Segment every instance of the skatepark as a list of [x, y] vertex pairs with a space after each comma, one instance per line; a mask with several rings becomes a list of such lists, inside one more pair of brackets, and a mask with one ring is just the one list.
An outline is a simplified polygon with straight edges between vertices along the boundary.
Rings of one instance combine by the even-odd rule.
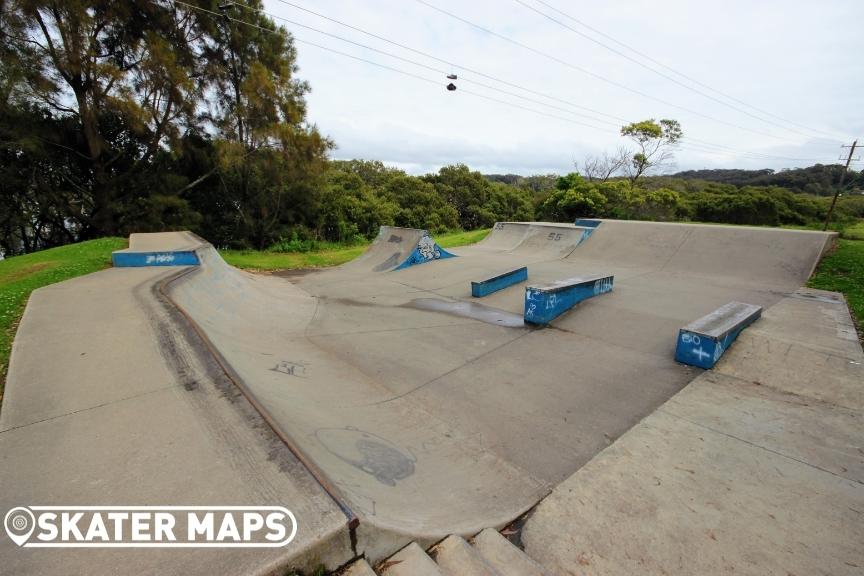
[[[292, 509], [300, 525], [297, 540], [282, 551], [108, 551], [91, 554], [12, 554], [3, 541], [8, 573], [36, 573], [67, 566], [74, 572], [107, 573], [114, 562], [128, 562], [144, 573], [208, 573], [208, 563], [219, 561], [227, 573], [267, 574], [286, 569], [342, 568], [358, 557], [370, 566], [403, 555], [379, 574], [424, 574], [425, 551], [435, 545], [440, 573], [482, 574], [481, 568], [447, 571], [448, 560], [467, 567], [473, 550], [526, 555], [522, 574], [627, 574], [641, 566], [645, 573], [710, 573], [721, 564], [737, 573], [853, 573], [864, 568], [864, 464], [861, 348], [842, 296], [802, 288], [835, 238], [831, 233], [761, 228], [605, 220], [566, 224], [501, 222], [478, 245], [442, 250], [425, 231], [385, 227], [364, 255], [342, 266], [285, 277], [244, 272], [227, 265], [213, 246], [190, 233], [133, 234], [128, 249], [114, 254], [116, 267], [34, 292], [16, 337], [0, 424], [0, 452], [7, 463], [0, 475], [6, 506], [45, 500], [65, 504], [280, 504]], [[710, 371], [675, 361], [680, 330], [733, 302], [759, 309], [714, 354]], [[530, 313], [532, 288], [553, 296], [554, 319], [539, 321]], [[604, 287], [561, 307], [562, 293], [599, 279]], [[486, 296], [472, 296], [472, 283], [495, 285]], [[524, 268], [528, 276], [505, 286], [501, 278]], [[513, 550], [495, 540], [506, 526]], [[354, 564], [347, 573], [364, 574], [365, 565]]]

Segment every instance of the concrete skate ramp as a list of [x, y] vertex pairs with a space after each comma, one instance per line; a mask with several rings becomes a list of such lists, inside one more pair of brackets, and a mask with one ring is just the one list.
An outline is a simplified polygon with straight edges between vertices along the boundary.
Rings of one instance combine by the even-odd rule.
[[177, 232], [141, 233], [134, 233], [129, 235], [129, 251], [151, 252], [193, 250], [200, 246], [203, 242], [200, 238], [189, 232], [185, 231], [179, 231]]
[[498, 222], [484, 239], [470, 248], [475, 250], [504, 251], [511, 250], [520, 244], [528, 231], [530, 224], [517, 222]]
[[[449, 253], [438, 247], [426, 230], [386, 226], [381, 226], [377, 237], [366, 251], [359, 257], [340, 267], [343, 271], [378, 272], [384, 272], [426, 261], [451, 257]], [[419, 251], [424, 248], [424, 244], [428, 244], [429, 252], [418, 257]]]
[[198, 261], [194, 252], [196, 248], [201, 245], [202, 240], [193, 234], [185, 231], [176, 232], [148, 233], [139, 233], [131, 234], [129, 238], [129, 248], [112, 252], [112, 263], [116, 267], [182, 266], [187, 265], [197, 265]]
[[[171, 293], [285, 433], [334, 484], [367, 527], [428, 541], [452, 532], [468, 534], [483, 527], [501, 525], [532, 505], [547, 487], [562, 481], [701, 372], [673, 361], [678, 328], [732, 300], [767, 306], [801, 285], [832, 236], [821, 233], [743, 228], [606, 221], [570, 252], [538, 241], [553, 232], [574, 242], [579, 230], [571, 224], [534, 224], [493, 230], [486, 243], [457, 250], [461, 257], [379, 274], [374, 269], [389, 258], [368, 257], [350, 265], [294, 278], [294, 284], [279, 278], [251, 275], [227, 267], [210, 247], [199, 250], [202, 264], [171, 286]], [[615, 273], [614, 292], [585, 301], [543, 330], [495, 323], [496, 314], [465, 312], [464, 301], [470, 301], [470, 281], [480, 274], [527, 264], [532, 284], [592, 273]], [[483, 299], [493, 311], [521, 314], [525, 285], [515, 285]]]
[[823, 252], [830, 244], [831, 235], [820, 232], [749, 227], [605, 220], [593, 237], [578, 251], [572, 253], [572, 261], [601, 261], [614, 266], [632, 267], [664, 272], [673, 275], [700, 276], [713, 276], [745, 282], [766, 284], [796, 288], [807, 280]]
[[[308, 332], [316, 317], [323, 313], [319, 300], [282, 279], [248, 274], [228, 266], [210, 246], [198, 250], [202, 265], [170, 285], [170, 296], [193, 319], [225, 361], [273, 419], [307, 457], [326, 474], [365, 526], [406, 538], [438, 538], [450, 531], [469, 534], [489, 525], [502, 525], [531, 506], [548, 490], [545, 484], [485, 448], [481, 438], [465, 435], [409, 398], [396, 398], [374, 373], [360, 370], [349, 359], [351, 350], [333, 350], [318, 345]], [[408, 310], [381, 311], [379, 321], [398, 325]], [[440, 325], [435, 313], [416, 313], [410, 323]], [[421, 358], [425, 351], [380, 351], [396, 362], [405, 353]]]
[[520, 243], [511, 250], [514, 254], [523, 253], [538, 256], [547, 256], [551, 258], [563, 258], [571, 254], [587, 236], [586, 233], [591, 233], [592, 229], [570, 225], [559, 226], [541, 225], [531, 224], [528, 228]]

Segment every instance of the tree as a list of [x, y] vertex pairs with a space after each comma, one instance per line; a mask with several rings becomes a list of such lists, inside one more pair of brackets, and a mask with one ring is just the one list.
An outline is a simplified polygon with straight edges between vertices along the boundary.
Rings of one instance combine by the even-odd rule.
[[[195, 79], [196, 62], [190, 46], [191, 40], [198, 32], [195, 17], [175, 4], [140, 0], [115, 1], [111, 0], [17, 0], [6, 5], [2, 18], [3, 41], [10, 47], [3, 51], [4, 71], [14, 70], [17, 81], [15, 98], [37, 104], [56, 115], [73, 119], [82, 137], [76, 153], [86, 160], [88, 174], [79, 184], [86, 189], [88, 197], [71, 216], [81, 222], [81, 233], [84, 237], [118, 233], [118, 203], [128, 199], [137, 174], [150, 160], [165, 140], [178, 136], [181, 122], [194, 114], [199, 86]], [[16, 58], [27, 65], [14, 68], [7, 63]]]
[[610, 177], [614, 176], [624, 170], [631, 161], [633, 152], [625, 146], [620, 146], [616, 151], [611, 152], [604, 151], [600, 156], [587, 156], [582, 164], [582, 173], [585, 178], [590, 181], [597, 180], [601, 182], [606, 182]]
[[639, 147], [626, 166], [631, 183], [635, 183], [639, 177], [670, 162], [674, 156], [674, 147], [683, 135], [679, 122], [675, 120], [664, 119], [657, 123], [652, 119], [629, 124], [621, 128], [621, 135], [628, 137]]
[[208, 110], [204, 117], [226, 141], [220, 147], [219, 174], [234, 210], [230, 216], [236, 223], [236, 235], [248, 239], [256, 248], [263, 248], [281, 237], [289, 226], [314, 220], [317, 192], [326, 166], [326, 152], [333, 144], [305, 121], [306, 110], [305, 95], [309, 90], [308, 84], [296, 78], [296, 50], [292, 36], [263, 13], [260, 0], [230, 3], [226, 9], [234, 11], [236, 18], [210, 19], [205, 26], [201, 56], [206, 65], [205, 72]]
[[443, 167], [435, 174], [425, 176], [424, 180], [433, 184], [437, 192], [458, 212], [460, 225], [463, 229], [470, 230], [482, 227], [491, 226], [495, 221], [495, 215], [486, 208], [492, 184], [478, 172], [472, 171], [464, 163]]

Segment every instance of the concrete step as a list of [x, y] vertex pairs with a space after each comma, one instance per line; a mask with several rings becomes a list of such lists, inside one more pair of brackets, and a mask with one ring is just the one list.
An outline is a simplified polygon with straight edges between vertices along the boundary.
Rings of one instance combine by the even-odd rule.
[[378, 573], [382, 576], [444, 576], [436, 564], [417, 543], [413, 542], [383, 562], [378, 567]]
[[456, 535], [451, 535], [434, 547], [431, 551], [441, 570], [446, 576], [501, 576], [500, 572], [488, 564], [479, 553], [462, 538]]
[[340, 574], [340, 576], [376, 576], [374, 571], [365, 559], [362, 558], [357, 560], [344, 569]]
[[473, 540], [473, 546], [479, 553], [488, 565], [494, 568], [503, 576], [549, 576], [542, 566], [531, 558], [497, 531], [491, 528], [487, 528], [478, 534]]

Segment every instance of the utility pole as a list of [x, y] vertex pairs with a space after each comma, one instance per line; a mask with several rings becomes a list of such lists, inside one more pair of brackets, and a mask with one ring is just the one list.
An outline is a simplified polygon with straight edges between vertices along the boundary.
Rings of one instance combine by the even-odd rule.
[[846, 166], [843, 167], [843, 172], [840, 176], [840, 183], [837, 187], [837, 189], [834, 193], [834, 198], [831, 202], [831, 206], [828, 210], [828, 214], [825, 215], [825, 224], [822, 228], [823, 231], [828, 229], [828, 225], [831, 221], [831, 216], [834, 212], [834, 207], [837, 203], [837, 199], [840, 195], [840, 193], [843, 189], [843, 183], [846, 179], [846, 174], [849, 170], [849, 166], [852, 162], [852, 157], [855, 153], [855, 148], [858, 144], [858, 140], [855, 140], [850, 147], [844, 144], [841, 148], [849, 148], [849, 156], [846, 157]]
[[[853, 157], [853, 155], [857, 145], [857, 139], [852, 144], [846, 162], [843, 172], [842, 171], [840, 182], [834, 196], [826, 217], [825, 222], [823, 227], [823, 231], [826, 231], [828, 227], [838, 198], [842, 190], [842, 187], [844, 183], [846, 174]], [[843, 144], [843, 148], [848, 147]]]

